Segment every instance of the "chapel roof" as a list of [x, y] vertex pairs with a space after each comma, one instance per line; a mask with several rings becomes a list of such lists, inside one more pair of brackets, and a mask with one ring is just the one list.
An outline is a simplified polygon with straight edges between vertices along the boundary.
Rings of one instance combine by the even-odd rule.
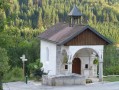
[[99, 37], [103, 40], [109, 44], [113, 43], [108, 39], [102, 35], [94, 29], [92, 28], [88, 25], [75, 25], [72, 27], [69, 26], [69, 24], [61, 22], [59, 23], [58, 23], [54, 25], [48, 29], [44, 32], [39, 35], [40, 40], [41, 39], [55, 43], [58, 45], [63, 45], [78, 35], [79, 35], [83, 32], [88, 29]]

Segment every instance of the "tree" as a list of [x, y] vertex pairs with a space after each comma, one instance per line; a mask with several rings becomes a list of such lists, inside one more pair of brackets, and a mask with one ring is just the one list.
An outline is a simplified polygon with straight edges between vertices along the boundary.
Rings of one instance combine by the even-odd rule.
[[[4, 49], [0, 47], [0, 90], [3, 90], [2, 83], [3, 76], [5, 72], [9, 69], [8, 60], [7, 51]], [[5, 11], [8, 7], [8, 3], [5, 3], [8, 1], [4, 0], [0, 0], [0, 14], [1, 12], [0, 16], [3, 18], [0, 18], [0, 30], [4, 30], [6, 22], [5, 24], [6, 19], [5, 21], [6, 14], [5, 16]]]
[[42, 17], [42, 13], [39, 13], [38, 22], [38, 23], [37, 27], [41, 29], [42, 26], [43, 28], [43, 22]]
[[3, 90], [2, 85], [2, 81], [4, 73], [9, 69], [8, 61], [9, 61], [7, 54], [7, 51], [5, 49], [1, 48], [0, 49], [0, 90]]

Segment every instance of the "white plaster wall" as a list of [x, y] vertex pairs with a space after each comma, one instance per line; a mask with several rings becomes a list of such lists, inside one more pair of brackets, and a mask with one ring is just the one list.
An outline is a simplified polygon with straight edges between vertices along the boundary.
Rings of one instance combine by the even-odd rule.
[[[43, 40], [41, 40], [41, 50], [40, 48], [41, 52], [41, 56], [40, 54], [41, 58], [41, 62], [43, 63], [43, 68], [46, 73], [49, 72], [48, 75], [56, 75], [56, 44], [51, 43]], [[61, 46], [61, 51], [64, 50], [66, 50], [68, 55], [70, 56], [69, 61], [70, 62], [72, 62], [73, 59], [75, 54], [80, 50], [86, 48], [90, 48], [94, 50], [99, 56], [99, 60], [101, 60], [98, 62], [103, 62], [103, 45], [93, 45], [95, 46], [91, 45], [87, 46], [87, 45], [85, 46]], [[94, 59], [90, 58], [90, 63], [89, 61], [89, 57], [82, 57], [78, 56], [81, 60], [81, 74], [86, 76], [88, 77], [89, 75], [93, 76], [93, 71], [94, 70], [93, 68], [91, 72], [92, 72], [91, 74], [90, 72], [89, 74], [89, 70], [90, 66], [93, 66], [93, 60]], [[64, 70], [65, 75], [67, 72], [70, 73], [72, 72], [72, 66], [71, 63], [69, 67], [68, 65], [68, 70]], [[46, 54], [46, 50], [47, 46], [49, 49], [49, 54], [50, 52], [49, 57], [49, 61], [45, 60], [47, 59]], [[85, 64], [90, 64], [88, 69], [85, 69]]]
[[[97, 67], [95, 67], [93, 63], [94, 59], [94, 57], [93, 59], [90, 55], [90, 57], [79, 57], [81, 60], [81, 75], [83, 75], [87, 77], [85, 78], [93, 77], [97, 76], [97, 73], [94, 72], [94, 68], [97, 72]], [[88, 68], [85, 68], [85, 65], [88, 64]], [[95, 75], [94, 76], [94, 74], [95, 74]]]
[[[48, 75], [56, 75], [56, 44], [51, 43], [43, 40], [41, 40], [41, 44], [40, 48], [41, 46], [40, 51], [40, 55], [41, 61], [43, 64], [43, 68], [44, 72], [48, 73]], [[46, 54], [46, 50], [47, 46], [49, 49], [49, 61], [47, 61], [47, 55], [46, 57], [47, 52]]]
[[[79, 57], [81, 60], [81, 75], [84, 75], [88, 77], [89, 75], [89, 57]], [[86, 70], [85, 68], [85, 64], [88, 64], [88, 68]]]

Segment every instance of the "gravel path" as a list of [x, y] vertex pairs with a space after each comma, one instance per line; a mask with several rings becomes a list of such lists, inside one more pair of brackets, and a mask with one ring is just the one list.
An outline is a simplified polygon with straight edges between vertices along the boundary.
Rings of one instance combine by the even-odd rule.
[[119, 82], [115, 82], [101, 83], [89, 84], [85, 85], [73, 86], [54, 86], [56, 87], [48, 86], [43, 86], [39, 83], [38, 82], [34, 82], [30, 81], [29, 83], [28, 81], [28, 84], [23, 83], [25, 82], [13, 82], [5, 83], [3, 84], [4, 90], [119, 90]]

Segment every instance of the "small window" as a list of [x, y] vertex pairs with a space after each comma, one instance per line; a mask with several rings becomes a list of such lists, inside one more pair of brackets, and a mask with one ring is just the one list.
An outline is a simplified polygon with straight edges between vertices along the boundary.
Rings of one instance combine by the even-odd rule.
[[46, 61], [49, 61], [49, 48], [47, 46], [46, 51]]
[[68, 69], [68, 65], [65, 65], [65, 69], [67, 70]]
[[85, 64], [85, 68], [88, 69], [88, 64]]

